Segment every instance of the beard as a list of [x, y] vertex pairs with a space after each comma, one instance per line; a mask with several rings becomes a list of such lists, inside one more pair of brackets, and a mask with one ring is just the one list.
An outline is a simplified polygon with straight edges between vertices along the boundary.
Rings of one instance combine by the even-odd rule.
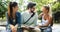
[[34, 13], [34, 10], [31, 10], [31, 13]]

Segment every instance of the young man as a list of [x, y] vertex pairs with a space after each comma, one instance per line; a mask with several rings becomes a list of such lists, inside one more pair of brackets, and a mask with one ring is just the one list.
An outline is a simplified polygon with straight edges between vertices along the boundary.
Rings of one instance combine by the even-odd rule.
[[[22, 13], [22, 24], [23, 28], [25, 31], [23, 32], [27, 32], [28, 29], [28, 32], [35, 32], [35, 28], [34, 28], [37, 24], [38, 15], [37, 14], [35, 11], [35, 8], [36, 4], [31, 2], [27, 5], [27, 11], [23, 12]], [[37, 30], [38, 32], [38, 29]]]

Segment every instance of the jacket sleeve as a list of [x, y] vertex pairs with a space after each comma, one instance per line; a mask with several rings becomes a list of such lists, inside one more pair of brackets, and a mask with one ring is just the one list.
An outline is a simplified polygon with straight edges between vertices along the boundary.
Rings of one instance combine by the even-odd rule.
[[21, 26], [21, 14], [19, 12], [17, 16], [19, 17], [17, 17], [18, 19], [17, 20], [18, 28], [22, 27]]
[[6, 17], [7, 21], [6, 28], [10, 28], [10, 22], [8, 20], [8, 13], [6, 11]]

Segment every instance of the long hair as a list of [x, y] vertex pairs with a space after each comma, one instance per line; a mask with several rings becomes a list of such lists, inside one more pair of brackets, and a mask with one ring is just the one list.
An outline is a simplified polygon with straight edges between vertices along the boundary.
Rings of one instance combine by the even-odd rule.
[[15, 2], [10, 2], [8, 8], [8, 16], [11, 18], [13, 18], [13, 14], [14, 10], [13, 12], [13, 7], [17, 6], [17, 3]]
[[[49, 6], [44, 6], [48, 11], [50, 16], [52, 17], [52, 15], [51, 7]], [[51, 26], [53, 26], [53, 18], [52, 18], [51, 23], [50, 27]]]
[[46, 5], [42, 7], [45, 7], [48, 11], [50, 13], [48, 13], [52, 18], [52, 13], [51, 6], [49, 5]]

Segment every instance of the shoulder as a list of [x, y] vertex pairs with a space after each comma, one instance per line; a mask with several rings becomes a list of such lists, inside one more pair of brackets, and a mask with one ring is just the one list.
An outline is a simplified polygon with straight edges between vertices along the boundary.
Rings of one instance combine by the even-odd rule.
[[20, 14], [23, 15], [27, 14], [27, 11], [25, 11]]
[[52, 16], [49, 15], [49, 19], [48, 17], [49, 20], [53, 20]]
[[49, 15], [49, 18], [52, 19], [52, 17], [53, 16]]
[[16, 16], [19, 17], [21, 16], [21, 13], [20, 12], [16, 12]]
[[20, 12], [16, 12], [16, 14], [22, 14]]
[[36, 17], [38, 14], [36, 11], [35, 13]]

